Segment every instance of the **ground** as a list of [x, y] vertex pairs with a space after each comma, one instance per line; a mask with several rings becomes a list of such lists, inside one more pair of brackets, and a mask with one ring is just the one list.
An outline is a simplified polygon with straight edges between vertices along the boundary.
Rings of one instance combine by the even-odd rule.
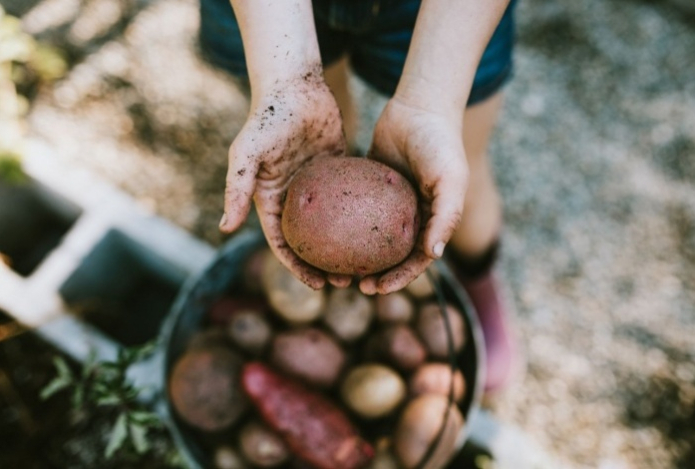
[[[506, 90], [507, 99], [491, 152], [505, 204], [505, 225], [500, 273], [507, 281], [518, 312], [518, 328], [528, 363], [526, 375], [495, 405], [499, 418], [517, 424], [552, 452], [566, 468], [634, 469], [695, 468], [695, 79], [695, 10], [687, 1], [609, 0], [522, 0], [520, 4], [515, 76]], [[227, 147], [244, 121], [248, 101], [229, 78], [201, 62], [196, 53], [197, 8], [195, 0], [45, 0], [23, 15], [25, 30], [66, 50], [71, 68], [65, 79], [34, 94], [29, 118], [32, 137], [44, 139], [65, 159], [93, 170], [130, 194], [145, 206], [216, 245], [224, 240], [216, 228], [221, 214]], [[3, 357], [5, 370], [16, 367], [26, 350], [11, 341], [34, 339], [14, 338], [1, 346], [21, 350]], [[24, 370], [36, 383], [49, 380], [47, 365]]]

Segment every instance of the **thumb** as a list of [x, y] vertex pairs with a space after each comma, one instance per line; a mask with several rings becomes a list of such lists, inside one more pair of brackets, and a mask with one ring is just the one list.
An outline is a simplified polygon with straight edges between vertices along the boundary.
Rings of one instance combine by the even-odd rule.
[[464, 167], [454, 172], [450, 166], [446, 173], [438, 182], [435, 188], [431, 205], [431, 214], [425, 229], [423, 241], [423, 247], [426, 255], [432, 259], [441, 258], [445, 246], [453, 234], [461, 219], [463, 210], [467, 175]]
[[222, 232], [226, 233], [230, 233], [236, 230], [246, 219], [250, 210], [253, 196], [256, 185], [256, 177], [258, 170], [258, 165], [237, 152], [232, 145], [229, 154], [229, 165], [226, 180], [226, 184], [224, 200], [224, 212], [219, 227]]

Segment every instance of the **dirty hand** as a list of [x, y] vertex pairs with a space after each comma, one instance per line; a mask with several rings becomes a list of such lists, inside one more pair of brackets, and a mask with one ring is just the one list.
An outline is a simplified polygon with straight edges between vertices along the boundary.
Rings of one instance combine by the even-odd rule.
[[321, 288], [327, 279], [336, 286], [346, 286], [351, 282], [348, 276], [328, 275], [299, 259], [286, 242], [281, 227], [281, 218], [283, 198], [292, 176], [302, 164], [313, 158], [328, 155], [341, 155], [345, 153], [345, 142], [339, 110], [333, 96], [324, 82], [320, 64], [290, 79], [274, 84], [267, 89], [254, 94], [248, 119], [229, 149], [229, 165], [226, 183], [225, 212], [220, 225], [221, 231], [229, 233], [237, 229], [247, 217], [253, 197], [264, 233], [272, 250], [279, 259], [294, 275], [313, 288]]
[[462, 214], [468, 171], [463, 144], [461, 113], [430, 110], [414, 105], [396, 95], [387, 105], [376, 125], [372, 147], [368, 156], [395, 168], [411, 180], [420, 194], [421, 230], [413, 252], [401, 263], [388, 271], [361, 279], [360, 288], [366, 294], [385, 294], [401, 289], [422, 273], [433, 260], [441, 257], [445, 246], [459, 223]]

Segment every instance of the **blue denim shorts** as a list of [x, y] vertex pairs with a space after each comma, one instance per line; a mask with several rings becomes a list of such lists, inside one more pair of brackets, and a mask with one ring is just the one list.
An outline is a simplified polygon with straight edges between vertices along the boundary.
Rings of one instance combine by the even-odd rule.
[[[321, 56], [325, 67], [347, 54], [354, 72], [379, 91], [389, 96], [394, 93], [403, 69], [421, 0], [314, 0], [314, 15]], [[210, 62], [237, 76], [247, 76], [246, 66], [240, 31], [229, 0], [200, 0], [201, 10], [200, 47], [204, 57]], [[480, 102], [497, 92], [510, 77], [512, 70], [512, 52], [514, 41], [514, 6], [516, 1], [512, 0], [485, 50], [476, 73], [468, 104]]]

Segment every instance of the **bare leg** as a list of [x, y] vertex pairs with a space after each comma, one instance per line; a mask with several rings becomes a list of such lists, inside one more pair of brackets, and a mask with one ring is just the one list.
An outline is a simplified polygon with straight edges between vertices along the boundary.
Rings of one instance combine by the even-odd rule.
[[470, 174], [469, 185], [467, 191], [462, 219], [449, 244], [456, 251], [462, 254], [473, 257], [485, 251], [498, 236], [502, 221], [502, 212], [500, 198], [490, 166], [487, 152], [491, 135], [497, 120], [502, 103], [502, 93], [498, 93], [483, 102], [468, 108], [465, 112], [464, 145], [469, 166]]
[[335, 97], [342, 115], [344, 129], [349, 149], [354, 143], [356, 128], [356, 119], [355, 115], [354, 104], [349, 92], [348, 81], [348, 77], [347, 56], [323, 70], [325, 80]]

